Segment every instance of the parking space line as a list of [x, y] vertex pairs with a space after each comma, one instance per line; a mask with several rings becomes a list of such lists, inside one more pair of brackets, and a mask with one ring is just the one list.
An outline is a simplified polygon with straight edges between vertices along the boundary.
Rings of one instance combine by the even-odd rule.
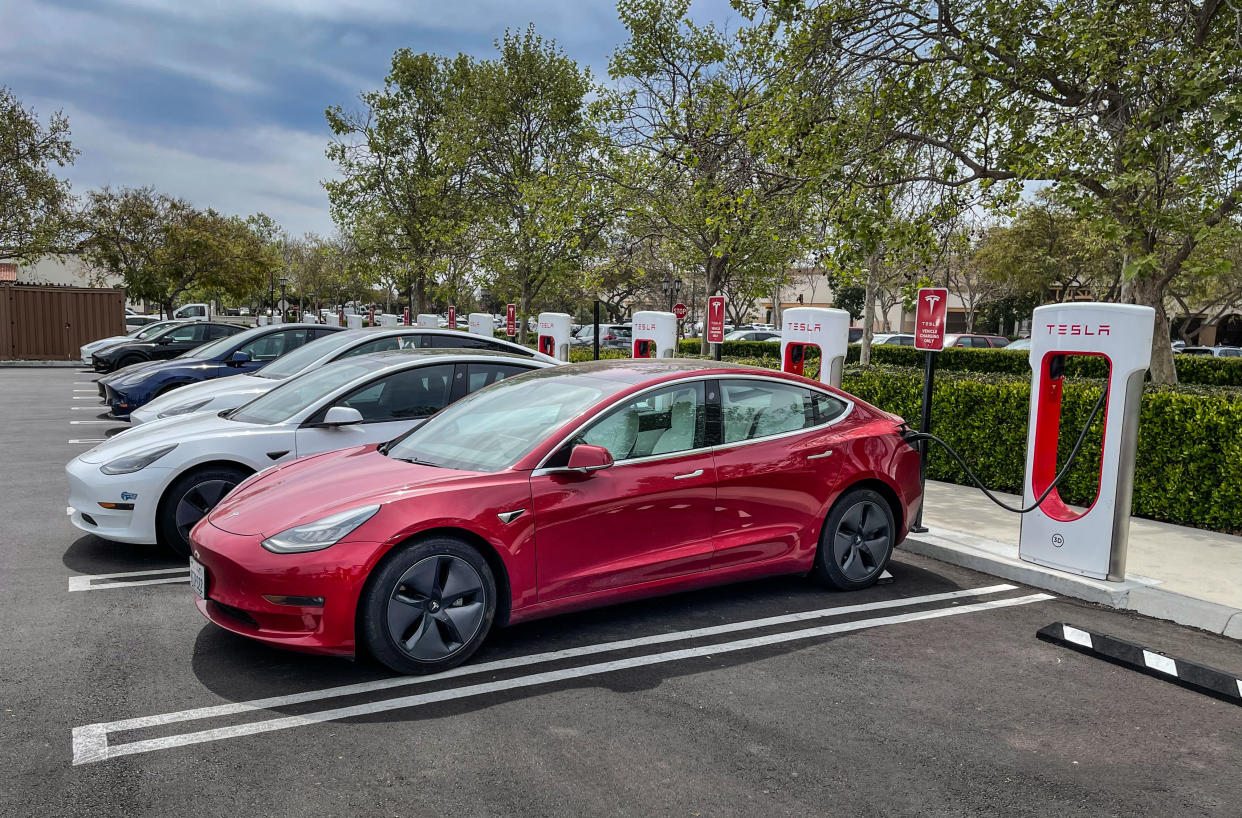
[[107, 441], [106, 437], [105, 439], [70, 439], [66, 442], [70, 444], [95, 444]]
[[[113, 745], [107, 743], [108, 732], [132, 728], [140, 719], [75, 727], [72, 733], [74, 766], [117, 757], [190, 745], [357, 717], [440, 702], [564, 681], [623, 670], [727, 653], [894, 624], [899, 624], [1022, 605], [1053, 599], [1051, 594], [1038, 593], [1027, 596], [951, 606], [752, 637], [731, 642], [713, 644], [591, 664], [345, 707]], [[419, 677], [428, 681], [446, 678], [447, 673], [431, 677]]]
[[[100, 400], [102, 405], [102, 400], [99, 399], [97, 395], [89, 396], [75, 396], [71, 399], [76, 400]], [[89, 390], [79, 390], [82, 391], [91, 391]]]
[[[121, 421], [115, 420], [72, 420], [68, 422], [72, 425], [103, 424], [108, 424], [120, 426], [125, 424]], [[76, 408], [85, 408], [83, 407], [73, 407]]]
[[74, 406], [70, 407], [71, 410], [90, 411], [102, 411], [102, 407], [106, 405], [101, 403], [100, 402], [99, 406]]
[[87, 389], [74, 389], [73, 392], [76, 393], [85, 393], [98, 394], [98, 389]]
[[[174, 566], [169, 568], [117, 573], [76, 575], [68, 578], [68, 592], [74, 592], [171, 583], [187, 583], [189, 578], [188, 568]], [[167, 576], [175, 573], [178, 576]], [[132, 579], [139, 577], [145, 579]]]

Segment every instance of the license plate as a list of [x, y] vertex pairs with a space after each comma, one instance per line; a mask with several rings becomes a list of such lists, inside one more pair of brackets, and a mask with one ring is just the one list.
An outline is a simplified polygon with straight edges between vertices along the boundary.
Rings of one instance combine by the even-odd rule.
[[191, 557], [189, 561], [190, 581], [190, 586], [198, 598], [205, 598], [206, 575], [204, 566], [196, 560]]

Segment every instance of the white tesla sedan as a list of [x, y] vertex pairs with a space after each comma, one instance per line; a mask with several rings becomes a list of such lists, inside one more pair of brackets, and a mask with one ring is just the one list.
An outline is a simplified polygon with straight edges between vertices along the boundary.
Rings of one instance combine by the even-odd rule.
[[191, 528], [233, 488], [251, 474], [312, 454], [390, 440], [464, 395], [509, 376], [553, 365], [527, 356], [484, 351], [428, 350], [419, 353], [387, 352], [350, 357], [280, 383], [266, 393], [234, 410], [169, 418], [124, 431], [71, 461], [66, 467], [73, 525], [107, 540], [131, 543], [164, 543], [182, 555], [189, 554], [188, 534]]
[[284, 380], [315, 369], [329, 362], [380, 351], [442, 349], [489, 350], [531, 358], [553, 364], [556, 359], [510, 341], [483, 337], [458, 331], [413, 327], [384, 327], [342, 331], [308, 343], [253, 372], [183, 386], [158, 398], [131, 412], [129, 419], [134, 426], [155, 420], [202, 412], [216, 413], [237, 407], [267, 392]]

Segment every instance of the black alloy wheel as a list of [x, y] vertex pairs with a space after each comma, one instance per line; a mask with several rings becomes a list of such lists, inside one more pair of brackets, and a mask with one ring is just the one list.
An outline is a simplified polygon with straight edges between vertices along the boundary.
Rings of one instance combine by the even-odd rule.
[[892, 510], [887, 500], [877, 492], [869, 489], [854, 489], [841, 497], [830, 512], [821, 535], [813, 573], [821, 582], [842, 590], [856, 590], [870, 586], [879, 578], [888, 562], [897, 539], [896, 526]]
[[212, 467], [181, 476], [170, 487], [163, 497], [157, 513], [157, 531], [160, 541], [181, 556], [189, 556], [191, 552], [189, 536], [191, 529], [216, 506], [228, 493], [248, 476], [247, 472], [237, 468], [221, 467]]

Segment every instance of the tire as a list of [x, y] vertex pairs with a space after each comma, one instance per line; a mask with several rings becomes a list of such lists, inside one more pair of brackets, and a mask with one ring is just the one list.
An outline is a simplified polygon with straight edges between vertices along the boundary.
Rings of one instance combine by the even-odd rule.
[[471, 657], [487, 637], [497, 609], [497, 586], [489, 564], [475, 548], [454, 537], [434, 537], [397, 547], [374, 571], [359, 601], [359, 640], [377, 660], [398, 673], [419, 674], [439, 672], [461, 664]]
[[127, 355], [118, 361], [112, 371], [115, 371], [124, 367], [143, 362], [147, 359], [139, 355]]
[[249, 472], [239, 468], [224, 466], [217, 466], [186, 473], [175, 480], [163, 495], [157, 511], [156, 524], [158, 541], [183, 557], [190, 556], [189, 530], [235, 486], [249, 476]]
[[897, 536], [894, 514], [887, 500], [879, 493], [871, 489], [857, 488], [848, 491], [839, 498], [830, 511], [822, 531], [811, 575], [821, 583], [840, 590], [857, 590], [871, 586], [880, 578], [891, 556]]

